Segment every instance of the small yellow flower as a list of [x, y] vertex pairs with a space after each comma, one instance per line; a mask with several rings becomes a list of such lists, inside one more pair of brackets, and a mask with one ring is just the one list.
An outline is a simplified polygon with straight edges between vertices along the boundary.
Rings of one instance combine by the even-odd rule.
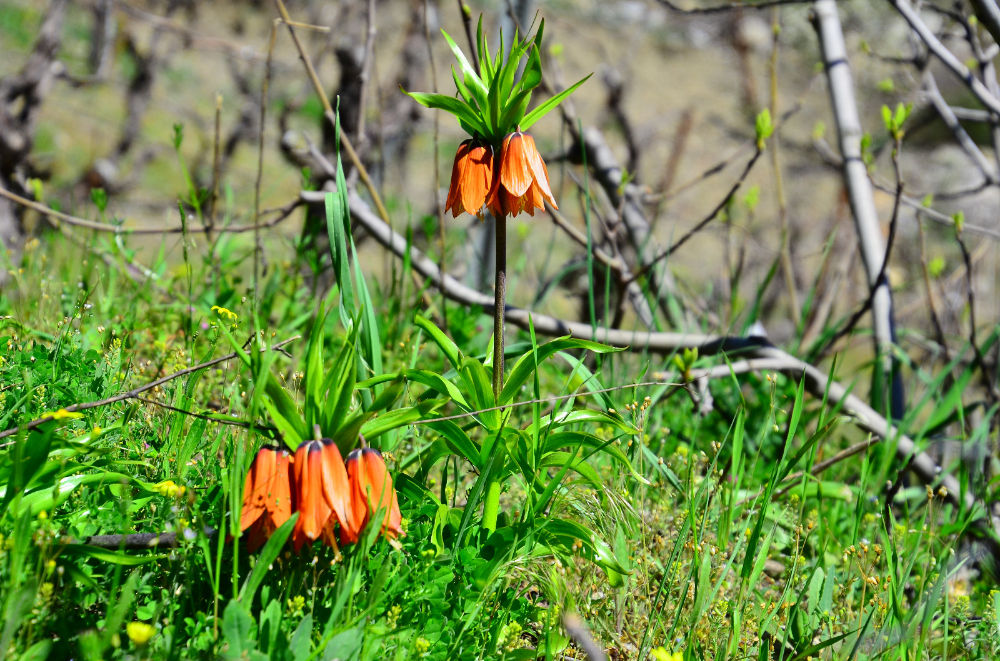
[[221, 316], [225, 316], [234, 321], [237, 319], [238, 315], [226, 308], [219, 306], [212, 306], [211, 310], [218, 313]]
[[683, 652], [668, 653], [664, 647], [659, 647], [651, 650], [650, 654], [655, 661], [683, 661]]
[[155, 628], [151, 625], [141, 622], [131, 622], [126, 627], [128, 638], [137, 646], [142, 646], [146, 645], [156, 632]]
[[168, 480], [154, 485], [153, 490], [163, 496], [176, 496], [177, 487], [172, 480]]
[[49, 417], [55, 420], [60, 420], [68, 418], [73, 419], [84, 418], [83, 414], [76, 412], [69, 412], [65, 408], [52, 412], [47, 412], [41, 417]]

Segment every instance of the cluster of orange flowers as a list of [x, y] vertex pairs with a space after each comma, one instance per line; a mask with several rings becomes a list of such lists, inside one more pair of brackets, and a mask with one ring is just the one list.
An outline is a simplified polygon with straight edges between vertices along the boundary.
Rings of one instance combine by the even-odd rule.
[[250, 529], [247, 546], [250, 553], [258, 548], [296, 511], [300, 514], [291, 536], [297, 553], [305, 543], [319, 539], [336, 549], [335, 525], [339, 527], [340, 546], [357, 542], [368, 521], [380, 511], [384, 512], [381, 524], [383, 534], [390, 540], [402, 535], [400, 510], [392, 479], [379, 452], [371, 448], [360, 448], [350, 452], [345, 463], [335, 442], [330, 439], [304, 441], [292, 455], [285, 447], [265, 446], [257, 453], [246, 479], [240, 530]]
[[547, 168], [531, 136], [518, 130], [505, 136], [499, 150], [484, 139], [474, 138], [462, 142], [455, 157], [446, 208], [456, 217], [464, 211], [482, 219], [485, 207], [496, 217], [516, 216], [523, 211], [534, 217], [534, 209], [544, 209], [544, 202], [548, 201], [553, 208], [558, 209], [551, 191]]

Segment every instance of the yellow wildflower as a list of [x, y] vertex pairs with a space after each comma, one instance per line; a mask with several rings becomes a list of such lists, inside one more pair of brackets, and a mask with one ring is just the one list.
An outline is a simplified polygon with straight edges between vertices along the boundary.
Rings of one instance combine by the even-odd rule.
[[151, 625], [141, 622], [130, 622], [126, 628], [127, 634], [130, 640], [137, 646], [142, 646], [146, 645], [156, 632], [155, 628]]
[[650, 654], [655, 661], [683, 661], [683, 652], [668, 653], [664, 647], [659, 647], [651, 650]]
[[215, 305], [217, 306], [212, 306], [211, 310], [218, 313], [221, 316], [225, 316], [232, 320], [236, 320], [238, 316], [237, 314], [224, 307], [219, 306]]
[[76, 412], [69, 412], [65, 408], [52, 412], [47, 412], [41, 417], [49, 417], [55, 420], [60, 420], [68, 418], [73, 419], [84, 418], [83, 414]]

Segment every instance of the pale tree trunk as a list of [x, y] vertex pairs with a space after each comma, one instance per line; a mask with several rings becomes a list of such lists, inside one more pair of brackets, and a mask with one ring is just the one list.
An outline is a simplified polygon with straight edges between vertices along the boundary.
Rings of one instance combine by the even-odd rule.
[[[814, 6], [816, 28], [827, 73], [833, 113], [842, 157], [844, 183], [847, 190], [869, 286], [873, 290], [872, 311], [876, 361], [872, 397], [876, 409], [884, 408], [877, 404], [885, 401], [886, 381], [894, 372], [891, 357], [891, 346], [895, 342], [891, 294], [887, 277], [879, 281], [886, 254], [886, 250], [874, 200], [873, 188], [862, 156], [861, 141], [863, 134], [855, 97], [854, 83], [847, 57], [846, 46], [835, 0], [817, 0]], [[898, 378], [892, 378], [891, 411], [894, 417], [902, 414], [903, 400], [901, 382]]]

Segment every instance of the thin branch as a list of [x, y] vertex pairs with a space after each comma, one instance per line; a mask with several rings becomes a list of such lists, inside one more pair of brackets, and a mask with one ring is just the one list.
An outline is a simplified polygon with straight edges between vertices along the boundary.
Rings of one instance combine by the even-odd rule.
[[254, 243], [253, 282], [254, 314], [257, 314], [257, 303], [260, 299], [259, 280], [259, 263], [263, 249], [260, 237], [260, 193], [262, 184], [266, 122], [266, 111], [271, 72], [271, 63], [277, 36], [278, 22], [273, 20], [270, 33], [268, 53], [262, 86], [259, 111], [258, 154], [257, 172], [254, 189]]
[[194, 412], [151, 399], [140, 396], [134, 396], [135, 400], [187, 416], [206, 420], [226, 425], [244, 428], [262, 428], [258, 425], [254, 425], [248, 422], [237, 420], [229, 420], [202, 413]]
[[[761, 357], [737, 361], [727, 364], [699, 370], [692, 370], [691, 379], [706, 378], [728, 378], [732, 374], [740, 374], [750, 372], [780, 372], [793, 379], [805, 378], [807, 391], [819, 400], [825, 397], [830, 407], [841, 403], [841, 408], [857, 427], [877, 437], [879, 442], [894, 440], [896, 444], [896, 456], [904, 460], [912, 457], [912, 470], [924, 484], [941, 484], [947, 488], [949, 501], [958, 507], [963, 498], [960, 484], [953, 475], [943, 473], [942, 469], [930, 455], [920, 450], [914, 441], [858, 397], [852, 394], [839, 382], [829, 380], [824, 372], [777, 349], [757, 350]], [[975, 507], [976, 498], [970, 491], [964, 494], [965, 507]], [[661, 373], [654, 373], [653, 378], [660, 377]]]
[[[159, 226], [127, 227], [92, 221], [57, 211], [37, 202], [8, 191], [0, 186], [0, 196], [8, 199], [27, 208], [32, 209], [53, 220], [88, 229], [122, 235], [143, 234], [181, 234], [186, 230], [181, 226]], [[294, 210], [303, 203], [297, 199], [281, 207], [262, 210], [261, 215], [279, 213], [276, 218], [261, 224], [232, 225], [224, 227], [213, 227], [210, 231], [224, 233], [243, 233], [276, 226], [289, 217]], [[210, 230], [205, 227], [187, 227], [188, 233], [205, 233]]]
[[981, 103], [994, 113], [1000, 115], [1000, 99], [996, 96], [949, 50], [942, 43], [914, 9], [908, 0], [889, 0], [934, 55], [949, 69], [966, 84]]
[[[285, 6], [283, 0], [274, 0], [280, 14], [287, 27], [314, 89], [323, 104], [325, 117], [332, 127], [337, 124], [337, 118], [324, 88], [320, 81], [310, 58], [306, 52], [300, 40]], [[370, 194], [377, 211], [382, 220], [389, 224], [389, 215], [375, 186], [347, 135], [341, 130], [340, 135], [340, 142]]]
[[970, 325], [969, 340], [974, 352], [975, 362], [980, 371], [983, 383], [986, 388], [990, 403], [995, 403], [1000, 396], [985, 363], [985, 359], [976, 338], [976, 318], [975, 297], [973, 285], [973, 268], [971, 256], [961, 235], [961, 231], [957, 229], [956, 236], [962, 255], [965, 268], [967, 291], [967, 301], [969, 308], [969, 321]]
[[649, 261], [636, 273], [636, 277], [644, 274], [657, 263], [673, 254], [685, 243], [709, 224], [728, 204], [732, 197], [742, 186], [753, 167], [762, 154], [763, 150], [757, 149], [752, 157], [748, 162], [740, 176], [723, 198], [711, 212], [669, 248]]
[[565, 613], [563, 617], [563, 626], [566, 631], [575, 642], [578, 647], [584, 651], [590, 661], [606, 661], [607, 658], [600, 645], [597, 644], [589, 633], [583, 620], [577, 615], [573, 613]]
[[757, 10], [788, 5], [805, 4], [813, 0], [764, 0], [757, 2], [736, 2], [708, 7], [702, 7], [687, 9], [681, 8], [671, 0], [657, 0], [658, 3], [677, 13], [685, 15], [696, 15], [715, 14], [728, 12], [736, 10]]
[[961, 125], [956, 115], [940, 93], [933, 75], [929, 68], [924, 71], [923, 79], [926, 92], [939, 115], [951, 131], [955, 138], [980, 170], [990, 185], [1000, 182], [996, 171], [979, 148]]
[[[111, 397], [96, 401], [75, 404], [65, 407], [65, 412], [76, 412], [109, 405], [125, 400], [137, 398], [140, 394], [170, 381], [229, 360], [237, 357], [238, 353], [234, 352], [229, 354], [179, 371], [139, 387]], [[22, 425], [8, 429], [0, 433], [0, 438], [5, 438], [23, 431], [27, 431], [53, 419], [52, 415], [47, 415]], [[271, 345], [269, 349], [277, 349], [302, 337], [297, 335]], [[267, 347], [260, 348], [261, 352], [267, 351]]]

